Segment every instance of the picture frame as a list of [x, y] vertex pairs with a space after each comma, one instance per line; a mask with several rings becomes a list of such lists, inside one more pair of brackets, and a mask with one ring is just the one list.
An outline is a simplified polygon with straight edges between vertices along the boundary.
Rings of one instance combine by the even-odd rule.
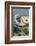
[[[13, 2], [13, 1], [7, 1], [5, 2], [5, 44], [16, 44], [16, 43], [32, 43], [33, 42], [34, 43], [35, 42], [35, 3], [34, 2]], [[27, 24], [28, 24], [28, 26], [23, 26]], [[24, 33], [22, 33], [23, 31]], [[16, 26], [13, 25], [16, 25]], [[14, 18], [16, 18], [14, 19]], [[26, 18], [24, 19], [24, 18]], [[16, 19], [18, 19], [16, 20]], [[14, 20], [15, 20], [15, 21]], [[25, 23], [24, 22], [25, 22]], [[24, 24], [23, 23], [24, 23]], [[29, 23], [29, 24], [28, 23]], [[17, 26], [17, 27], [16, 27]], [[28, 27], [28, 28], [27, 28]], [[27, 30], [26, 30], [27, 29]], [[21, 33], [20, 32], [21, 32]]]

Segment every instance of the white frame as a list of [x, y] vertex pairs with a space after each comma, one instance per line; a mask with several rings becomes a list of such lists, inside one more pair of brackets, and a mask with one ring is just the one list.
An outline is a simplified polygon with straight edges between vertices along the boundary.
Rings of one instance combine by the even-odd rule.
[[[32, 40], [32, 6], [31, 6], [27, 5], [29, 6], [25, 5], [10, 5], [10, 40]], [[11, 37], [11, 7], [30, 7], [29, 19], [30, 20], [29, 23], [29, 36], [19, 36], [21, 37], [17, 36], [15, 37]]]

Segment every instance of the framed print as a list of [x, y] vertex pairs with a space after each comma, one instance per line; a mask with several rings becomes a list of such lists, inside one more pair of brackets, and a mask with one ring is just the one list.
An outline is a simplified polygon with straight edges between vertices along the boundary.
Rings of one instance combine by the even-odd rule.
[[16, 43], [14, 44], [19, 43], [30, 43], [35, 42], [35, 3], [33, 2], [34, 3], [30, 2], [14, 2], [8, 1], [6, 2], [5, 3], [5, 43], [7, 44], [11, 44]]

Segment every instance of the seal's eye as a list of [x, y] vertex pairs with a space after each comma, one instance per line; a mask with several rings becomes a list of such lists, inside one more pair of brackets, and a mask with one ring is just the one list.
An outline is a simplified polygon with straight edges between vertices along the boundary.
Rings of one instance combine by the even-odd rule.
[[29, 21], [27, 19], [24, 21]]
[[20, 17], [17, 17], [16, 20], [20, 23], [21, 22]]

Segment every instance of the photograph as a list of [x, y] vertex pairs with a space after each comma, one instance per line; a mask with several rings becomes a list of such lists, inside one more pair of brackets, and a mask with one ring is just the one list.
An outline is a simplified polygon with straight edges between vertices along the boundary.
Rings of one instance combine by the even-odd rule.
[[11, 20], [12, 20], [11, 25], [11, 32], [12, 36], [28, 36], [29, 34], [29, 9], [31, 8], [27, 7], [29, 8], [25, 7], [12, 7], [11, 10], [11, 15], [12, 13]]

